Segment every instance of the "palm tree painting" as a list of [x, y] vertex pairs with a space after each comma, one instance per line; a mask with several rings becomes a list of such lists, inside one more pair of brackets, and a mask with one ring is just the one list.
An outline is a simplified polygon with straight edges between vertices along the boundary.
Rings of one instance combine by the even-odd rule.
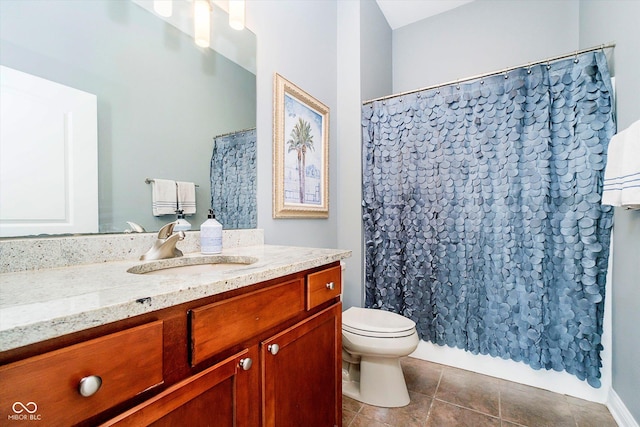
[[274, 80], [273, 176], [273, 218], [329, 218], [329, 213], [329, 124], [329, 108], [324, 104], [276, 73]]
[[289, 204], [310, 205], [322, 205], [322, 178], [317, 172], [323, 170], [322, 146], [323, 142], [323, 116], [309, 106], [294, 97], [285, 94], [284, 101], [284, 109], [285, 113], [284, 122], [285, 147], [284, 154], [284, 201]]
[[295, 152], [297, 155], [298, 174], [299, 196], [299, 203], [305, 203], [305, 176], [306, 156], [307, 150], [313, 151], [314, 147], [310, 123], [299, 117], [297, 122], [291, 131], [290, 138], [286, 143], [288, 147], [287, 152]]

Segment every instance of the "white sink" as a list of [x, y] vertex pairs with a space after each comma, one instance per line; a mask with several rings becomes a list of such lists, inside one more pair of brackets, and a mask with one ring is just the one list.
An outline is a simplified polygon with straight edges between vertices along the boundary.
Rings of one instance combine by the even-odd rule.
[[254, 257], [242, 256], [214, 255], [204, 255], [206, 256], [188, 257], [183, 257], [154, 261], [134, 266], [126, 271], [133, 274], [182, 276], [187, 275], [196, 275], [221, 272], [241, 269], [256, 262], [258, 259]]

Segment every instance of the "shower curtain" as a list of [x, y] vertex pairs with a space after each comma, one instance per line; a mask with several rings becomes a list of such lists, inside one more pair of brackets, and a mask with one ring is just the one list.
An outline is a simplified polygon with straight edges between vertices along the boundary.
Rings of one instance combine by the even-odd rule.
[[366, 267], [366, 306], [400, 313], [414, 320], [422, 340], [526, 363], [535, 369], [565, 370], [595, 387], [600, 387], [600, 357], [605, 285], [612, 220], [612, 207], [600, 205], [607, 145], [615, 130], [612, 109], [612, 89], [604, 52], [593, 52], [565, 60], [519, 69], [466, 84], [453, 85], [374, 102], [363, 107], [363, 207]]
[[210, 167], [211, 192], [212, 200], [211, 205], [218, 221], [222, 224], [224, 229], [251, 229], [257, 227], [257, 203], [256, 194], [257, 182], [256, 159], [256, 128], [240, 131], [215, 137]]

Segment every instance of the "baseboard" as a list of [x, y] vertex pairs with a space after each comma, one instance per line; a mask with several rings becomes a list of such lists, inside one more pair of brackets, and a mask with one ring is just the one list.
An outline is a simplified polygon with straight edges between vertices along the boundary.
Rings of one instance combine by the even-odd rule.
[[629, 411], [624, 403], [617, 394], [613, 388], [611, 388], [607, 400], [606, 405], [619, 427], [640, 427], [637, 421], [633, 417]]

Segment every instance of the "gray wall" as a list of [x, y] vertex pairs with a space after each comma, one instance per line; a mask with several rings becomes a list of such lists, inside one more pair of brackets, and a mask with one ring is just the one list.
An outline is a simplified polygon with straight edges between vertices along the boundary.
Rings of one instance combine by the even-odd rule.
[[578, 0], [548, 1], [544, 0], [511, 1], [493, 0], [477, 0], [471, 3], [425, 20], [395, 30], [393, 34], [393, 93], [402, 92], [522, 64], [535, 60], [562, 54], [575, 49], [578, 44]]
[[[388, 93], [391, 88], [390, 74], [391, 60], [390, 56], [391, 34], [375, 3], [370, 0], [355, 2], [312, 0], [302, 2], [293, 0], [247, 2], [247, 25], [256, 33], [258, 41], [257, 76], [258, 178], [258, 227], [264, 229], [266, 243], [304, 246], [337, 247], [353, 251], [353, 256], [346, 261], [344, 307], [362, 304], [362, 268], [360, 122], [361, 84], [363, 91], [372, 91], [368, 96]], [[273, 76], [277, 72], [330, 107], [330, 170], [329, 219], [272, 219], [272, 164]], [[367, 67], [379, 68], [380, 74], [365, 73], [383, 82], [361, 83], [362, 72]], [[360, 45], [361, 31], [381, 32], [375, 41], [368, 38]], [[375, 51], [375, 42], [382, 42], [383, 54]], [[370, 51], [360, 60], [360, 49]]]
[[375, 1], [361, 0], [361, 26], [360, 30], [361, 38], [361, 79], [362, 101], [389, 95], [393, 88], [393, 52], [392, 48], [393, 32]]
[[[337, 178], [337, 148], [339, 143], [336, 139], [337, 63], [337, 7], [335, 1], [260, 0], [247, 2], [247, 25], [257, 34], [257, 87], [258, 215], [258, 227], [264, 229], [265, 242], [269, 244], [282, 244], [300, 246], [337, 247], [338, 206], [336, 202]], [[272, 159], [273, 81], [276, 72], [322, 102], [330, 108], [330, 130], [329, 219], [272, 219]]]
[[337, 228], [337, 246], [352, 250], [352, 257], [345, 261], [343, 300], [345, 309], [352, 306], [363, 306], [363, 241], [361, 200], [362, 196], [361, 179], [362, 173], [361, 150], [361, 103], [363, 98], [379, 96], [390, 93], [392, 84], [391, 63], [392, 32], [376, 2], [367, 0], [337, 2], [338, 10], [338, 44], [337, 48], [338, 66], [338, 102], [337, 117], [338, 149], [337, 158], [338, 166], [337, 179], [339, 183], [337, 191], [338, 212], [339, 218]]
[[151, 186], [144, 183], [146, 177], [193, 181], [200, 185], [197, 194], [198, 215], [189, 219], [196, 228], [205, 220], [210, 203], [209, 166], [213, 136], [255, 126], [255, 76], [212, 50], [198, 50], [191, 38], [129, 1], [4, 1], [0, 2], [0, 64], [95, 94], [98, 101], [99, 197], [100, 231], [122, 231], [127, 227], [126, 220], [136, 221], [151, 231], [174, 218], [169, 216], [154, 218], [151, 213]]
[[[640, 423], [640, 360], [640, 336], [638, 329], [640, 322], [640, 211], [630, 211], [615, 207], [613, 241], [612, 305], [613, 353], [613, 388], [636, 420]], [[640, 2], [620, 0], [603, 2], [596, 0], [582, 0], [580, 4], [580, 47], [584, 48], [612, 41], [616, 43], [615, 49], [610, 52], [610, 68], [616, 84], [617, 123], [619, 132], [640, 118]]]
[[[609, 53], [611, 70], [616, 79], [618, 128], [623, 129], [640, 118], [640, 79], [640, 32], [638, 28], [640, 12], [640, 2], [624, 0], [520, 1], [479, 0], [454, 10], [396, 30], [393, 35], [393, 50], [394, 92], [405, 91], [529, 62], [612, 41], [616, 42], [616, 49]], [[640, 421], [640, 401], [637, 397], [640, 380], [640, 343], [638, 339], [637, 328], [640, 323], [640, 212], [630, 212], [616, 207], [614, 222], [613, 270], [612, 298], [613, 338], [613, 388], [636, 419]]]
[[338, 154], [336, 160], [338, 164], [338, 189], [337, 198], [339, 219], [337, 226], [337, 246], [352, 249], [352, 257], [344, 261], [346, 268], [343, 273], [343, 301], [345, 309], [351, 306], [360, 306], [362, 298], [362, 285], [361, 216], [358, 202], [361, 193], [360, 184], [361, 170], [360, 159], [360, 133], [358, 117], [360, 109], [360, 31], [361, 25], [360, 18], [361, 4], [358, 0], [338, 3], [338, 42], [337, 46], [338, 72], [337, 90], [338, 94], [337, 122]]

